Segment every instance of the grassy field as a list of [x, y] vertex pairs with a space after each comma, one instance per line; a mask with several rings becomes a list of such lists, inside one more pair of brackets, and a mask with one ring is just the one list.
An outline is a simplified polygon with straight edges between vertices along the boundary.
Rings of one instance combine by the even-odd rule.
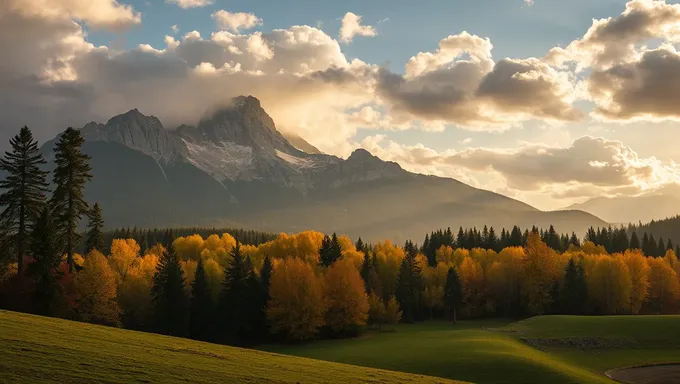
[[593, 317], [546, 316], [514, 323], [493, 321], [462, 322], [456, 325], [443, 322], [430, 322], [413, 325], [400, 325], [395, 333], [369, 333], [357, 339], [321, 341], [303, 345], [272, 345], [262, 348], [270, 351], [337, 362], [451, 378], [480, 383], [614, 383], [603, 375], [606, 370], [613, 368], [664, 362], [680, 362], [680, 316]]
[[449, 380], [327, 362], [222, 346], [182, 339], [142, 333], [4, 311], [0, 311], [0, 383], [121, 383], [300, 383], [454, 383]]

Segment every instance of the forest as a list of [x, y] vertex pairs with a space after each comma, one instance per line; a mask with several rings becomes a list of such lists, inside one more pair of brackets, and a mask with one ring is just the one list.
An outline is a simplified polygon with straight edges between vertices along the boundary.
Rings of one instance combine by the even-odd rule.
[[[44, 161], [29, 129], [25, 127], [10, 141], [11, 149], [0, 161], [0, 169], [8, 174], [0, 184], [2, 258], [0, 265], [0, 308], [235, 345], [253, 345], [270, 341], [294, 342], [319, 338], [351, 337], [367, 330], [390, 331], [396, 323], [441, 318], [513, 317], [518, 318], [544, 314], [648, 314], [677, 313], [680, 302], [680, 263], [672, 243], [644, 234], [641, 239], [623, 228], [589, 229], [582, 241], [575, 235], [558, 235], [555, 229], [502, 229], [499, 236], [493, 228], [474, 229], [438, 230], [426, 235], [421, 246], [407, 240], [402, 247], [387, 240], [370, 244], [341, 235], [307, 231], [276, 236], [249, 230], [187, 229], [123, 229], [106, 232], [101, 207], [86, 201], [83, 192], [92, 176], [88, 157], [79, 150], [84, 141], [77, 130], [67, 129], [54, 148], [55, 166], [50, 184]], [[83, 233], [80, 221], [85, 217], [87, 226]]]

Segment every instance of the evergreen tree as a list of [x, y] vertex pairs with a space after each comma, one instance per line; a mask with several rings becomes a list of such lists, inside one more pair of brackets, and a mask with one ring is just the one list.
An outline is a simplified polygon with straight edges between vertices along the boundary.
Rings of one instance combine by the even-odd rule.
[[262, 285], [262, 291], [266, 293], [266, 298], [265, 302], [268, 301], [269, 297], [268, 293], [270, 284], [271, 276], [273, 272], [273, 265], [271, 260], [269, 256], [265, 255], [262, 267], [261, 267], [259, 276], [261, 287]]
[[651, 251], [650, 250], [649, 246], [650, 242], [647, 232], [644, 232], [641, 244], [641, 249], [643, 253], [647, 256], [653, 256], [647, 252]]
[[422, 270], [418, 264], [416, 259], [417, 255], [417, 250], [411, 241], [407, 241], [404, 248], [406, 255], [400, 267], [397, 284], [396, 296], [403, 311], [403, 315], [402, 319], [406, 322], [412, 322], [420, 318], [420, 304], [421, 292], [423, 287]]
[[569, 240], [569, 243], [570, 245], [574, 245], [576, 247], [581, 247], [581, 245], [580, 241], [574, 232], [572, 232], [572, 234]]
[[[0, 215], [0, 224], [3, 234], [8, 239], [4, 246], [9, 246], [10, 250], [16, 253], [19, 274], [24, 271], [24, 258], [30, 245], [30, 232], [31, 228], [40, 214], [45, 201], [45, 194], [47, 190], [46, 173], [39, 167], [46, 163], [39, 151], [37, 141], [35, 141], [29, 128], [24, 126], [18, 134], [10, 140], [11, 152], [5, 152], [4, 156], [0, 161], [0, 171], [4, 171], [7, 175], [0, 183], [0, 190], [4, 190], [0, 197], [0, 205], [4, 207]], [[7, 248], [2, 251], [7, 252]]]
[[514, 247], [518, 247], [523, 246], [524, 242], [524, 241], [521, 230], [518, 226], [513, 226], [513, 228], [510, 234], [509, 245]]
[[462, 301], [462, 288], [460, 280], [456, 270], [451, 266], [448, 271], [447, 276], [445, 288], [445, 295], [444, 299], [446, 308], [449, 313], [452, 313], [454, 323], [458, 322], [457, 321], [457, 309]]
[[191, 291], [190, 334], [191, 338], [206, 341], [210, 340], [214, 330], [212, 326], [212, 319], [214, 312], [214, 306], [205, 271], [203, 260], [199, 260], [194, 279], [191, 285], [192, 289]]
[[499, 247], [499, 243], [500, 243], [498, 238], [493, 227], [490, 227], [488, 235], [487, 246], [489, 247], [486, 249], [490, 249], [495, 251], [498, 252], [500, 251]]
[[559, 251], [561, 250], [561, 242], [553, 226], [554, 225], [550, 225], [548, 232], [546, 232], [545, 237], [546, 235], [546, 240], [545, 242], [548, 246], [554, 250]]
[[225, 341], [235, 345], [242, 345], [248, 342], [253, 336], [255, 329], [255, 324], [251, 323], [252, 317], [252, 306], [249, 302], [252, 295], [249, 277], [252, 268], [243, 256], [240, 249], [241, 247], [239, 242], [233, 247], [230, 255], [231, 259], [225, 270], [225, 276], [221, 298], [221, 312], [225, 334]]
[[85, 248], [87, 254], [94, 249], [104, 252], [105, 244], [104, 235], [102, 231], [104, 224], [102, 215], [102, 211], [98, 203], [95, 203], [90, 211], [88, 211], [88, 230], [86, 235]]
[[674, 247], [672, 242], [670, 238], [669, 238], [667, 242], [666, 249], [666, 251], [670, 250], [674, 250]]
[[83, 214], [88, 213], [88, 205], [83, 195], [85, 183], [92, 178], [89, 162], [90, 157], [81, 152], [81, 147], [84, 141], [79, 131], [69, 127], [61, 136], [55, 148], [55, 168], [53, 181], [55, 188], [51, 202], [52, 208], [56, 216], [58, 234], [64, 245], [64, 251], [67, 255], [67, 259], [70, 273], [74, 268], [73, 254], [81, 235], [77, 232], [78, 222]]
[[330, 265], [337, 260], [341, 258], [342, 254], [342, 249], [338, 238], [335, 232], [332, 234], [329, 252], [330, 259], [330, 263], [327, 265]]
[[30, 240], [30, 251], [35, 261], [28, 266], [28, 274], [34, 278], [36, 282], [33, 294], [33, 301], [36, 306], [36, 310], [38, 314], [48, 315], [52, 314], [52, 305], [57, 297], [61, 294], [60, 287], [57, 280], [57, 270], [61, 261], [57, 238], [49, 208], [44, 205], [32, 229]]
[[662, 237], [660, 237], [657, 246], [657, 250], [656, 255], [657, 257], [661, 257], [665, 256], [666, 250], [666, 245]]
[[360, 271], [360, 274], [364, 282], [366, 293], [370, 295], [371, 293], [370, 279], [371, 271], [373, 266], [372, 259], [370, 254], [366, 253], [363, 260]]
[[[182, 336], [185, 334], [187, 318], [186, 313], [188, 301], [184, 289], [185, 282], [182, 269], [178, 258], [173, 246], [170, 245], [159, 260], [152, 284], [151, 291], [155, 317], [156, 329], [158, 332], [175, 336]], [[167, 242], [172, 245], [172, 240]]]
[[630, 239], [629, 248], [630, 249], [641, 249], [640, 241], [638, 237], [636, 232], [632, 232]]
[[560, 310], [567, 314], [575, 315], [584, 313], [584, 305], [587, 301], [587, 287], [583, 269], [580, 263], [577, 265], [572, 257], [569, 261], [565, 271], [564, 283], [560, 297], [561, 306]]
[[365, 249], [366, 247], [364, 243], [361, 238], [362, 237], [359, 237], [355, 245], [356, 250], [359, 252], [365, 252]]
[[464, 233], [462, 226], [461, 228], [460, 226], [456, 239], [456, 247], [459, 248], [467, 248], [465, 231]]

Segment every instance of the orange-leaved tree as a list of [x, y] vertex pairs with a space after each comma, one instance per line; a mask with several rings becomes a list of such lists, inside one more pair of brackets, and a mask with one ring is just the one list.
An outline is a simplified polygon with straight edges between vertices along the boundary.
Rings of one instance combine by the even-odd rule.
[[363, 281], [353, 261], [354, 260], [343, 258], [333, 263], [328, 269], [325, 276], [325, 289], [327, 305], [328, 305], [325, 320], [327, 326], [334, 332], [348, 334], [356, 334], [366, 323], [368, 318], [369, 304]]
[[76, 306], [76, 314], [79, 319], [83, 321], [100, 324], [118, 325], [121, 311], [117, 301], [117, 285], [115, 272], [111, 269], [105, 256], [97, 250], [92, 250], [85, 258], [82, 267], [83, 268], [76, 276], [74, 282], [75, 289], [77, 293]]
[[300, 258], [287, 258], [282, 260], [277, 264], [271, 277], [269, 293], [270, 299], [265, 310], [270, 326], [270, 331], [275, 334], [279, 334], [292, 341], [306, 340], [315, 337], [319, 330], [324, 324], [324, 317], [326, 310], [326, 303], [324, 295], [323, 278], [316, 275], [313, 267]]

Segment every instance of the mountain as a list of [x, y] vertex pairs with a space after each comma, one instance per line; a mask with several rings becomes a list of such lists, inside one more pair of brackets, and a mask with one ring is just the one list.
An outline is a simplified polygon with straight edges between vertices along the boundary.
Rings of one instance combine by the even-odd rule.
[[[588, 226], [601, 226], [607, 224], [591, 214], [575, 210], [552, 212], [540, 211], [526, 204], [495, 193], [471, 187], [456, 180], [410, 173], [401, 168], [397, 163], [384, 161], [360, 148], [344, 159], [303, 148], [299, 142], [295, 145], [279, 132], [256, 98], [240, 96], [232, 100], [232, 105], [207, 112], [195, 125], [182, 125], [173, 130], [166, 129], [156, 117], [144, 115], [136, 109], [110, 119], [106, 124], [88, 123], [81, 129], [86, 142], [82, 149], [92, 157], [93, 179], [86, 188], [86, 199], [102, 205], [107, 226], [231, 226], [274, 231], [297, 231], [313, 229], [325, 232], [338, 232], [371, 240], [390, 239], [401, 242], [408, 238], [419, 239], [434, 228], [491, 225], [497, 228], [515, 225], [546, 227], [553, 223], [559, 231], [583, 233]], [[41, 147], [48, 161], [53, 158], [54, 140]]]
[[300, 150], [309, 154], [324, 154], [321, 151], [298, 135], [290, 133], [283, 133], [284, 137], [295, 147]]
[[607, 197], [598, 197], [588, 200], [584, 203], [571, 205], [566, 209], [573, 209], [585, 211], [597, 216], [610, 223], [621, 223], [625, 224], [629, 223], [648, 222], [654, 220], [660, 220], [680, 214], [680, 197], [665, 193], [655, 193], [650, 195], [633, 196]]

